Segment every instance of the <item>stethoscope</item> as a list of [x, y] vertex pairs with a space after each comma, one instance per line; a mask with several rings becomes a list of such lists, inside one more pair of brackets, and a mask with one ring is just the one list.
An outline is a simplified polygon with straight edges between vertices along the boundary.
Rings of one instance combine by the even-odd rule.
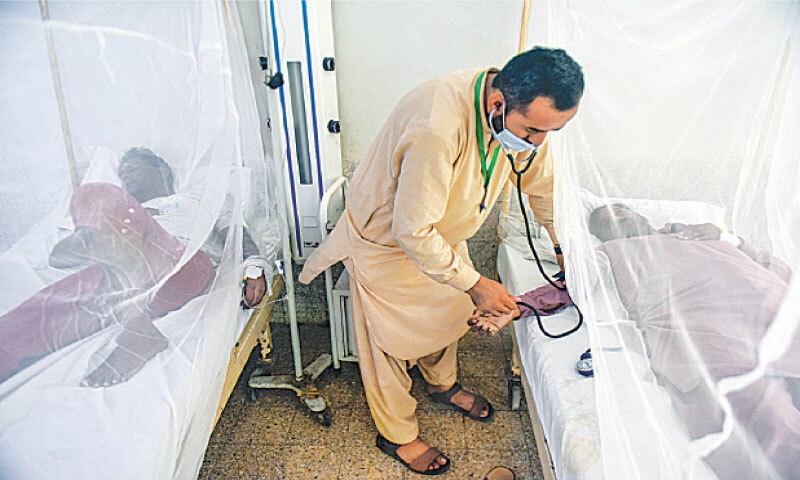
[[[486, 163], [487, 155], [481, 120], [482, 111], [480, 98], [481, 86], [487, 71], [482, 71], [477, 80], [475, 87], [476, 133], [481, 163], [481, 170], [483, 178], [483, 195], [479, 208], [482, 213], [486, 208], [489, 182], [502, 146], [499, 144], [495, 149], [488, 167]], [[525, 160], [521, 161], [523, 167], [519, 170], [516, 166], [517, 162], [511, 154], [503, 148], [505, 154], [511, 166], [512, 171], [516, 176], [516, 187], [519, 206], [523, 216], [526, 234], [527, 242], [536, 262], [538, 270], [542, 276], [550, 285], [559, 290], [566, 290], [566, 286], [561, 286], [555, 283], [545, 272], [540, 259], [533, 244], [527, 214], [523, 204], [521, 185], [522, 175], [528, 171], [536, 158], [539, 149], [534, 150]], [[535, 316], [540, 329], [545, 336], [556, 339], [567, 336], [577, 331], [583, 325], [583, 315], [576, 303], [572, 305], [577, 309], [579, 317], [577, 324], [572, 328], [562, 333], [552, 334], [545, 329], [539, 311], [525, 302], [516, 302], [517, 305], [521, 305], [531, 309]], [[489, 128], [493, 131], [491, 123]], [[492, 120], [490, 113], [489, 122]]]

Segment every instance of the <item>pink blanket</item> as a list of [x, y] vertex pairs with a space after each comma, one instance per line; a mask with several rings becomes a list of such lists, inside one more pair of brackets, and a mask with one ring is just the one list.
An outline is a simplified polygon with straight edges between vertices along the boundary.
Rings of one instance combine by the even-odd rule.
[[[721, 429], [723, 414], [714, 392], [714, 384], [722, 378], [741, 374], [753, 369], [757, 365], [759, 341], [777, 313], [787, 288], [788, 269], [782, 262], [748, 244], [739, 249], [723, 241], [685, 241], [663, 233], [649, 236], [609, 241], [597, 248], [608, 256], [621, 301], [640, 328], [647, 344], [653, 371], [670, 393], [677, 410], [693, 439]], [[768, 375], [746, 388], [728, 396], [740, 426], [735, 435], [707, 460], [720, 478], [741, 478], [741, 471], [767, 470], [773, 468], [785, 478], [800, 478], [800, 415], [785, 387], [788, 382], [796, 382], [800, 375], [800, 336], [794, 336], [788, 353], [768, 367]], [[763, 456], [759, 456], [748, 446], [754, 439], [761, 445]], [[710, 377], [710, 385], [703, 375]]]

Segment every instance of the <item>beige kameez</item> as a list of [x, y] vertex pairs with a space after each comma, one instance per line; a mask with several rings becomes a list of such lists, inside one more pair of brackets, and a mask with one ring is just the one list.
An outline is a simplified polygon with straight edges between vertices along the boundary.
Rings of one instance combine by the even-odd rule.
[[[451, 385], [456, 379], [455, 353], [458, 340], [468, 331], [466, 320], [475, 308], [466, 292], [480, 279], [469, 258], [466, 241], [478, 231], [509, 178], [517, 181], [502, 150], [488, 186], [487, 209], [479, 210], [484, 191], [477, 137], [474, 86], [481, 71], [469, 70], [432, 80], [407, 93], [393, 110], [355, 172], [348, 191], [347, 208], [331, 234], [307, 260], [299, 278], [305, 284], [339, 260], [344, 262], [350, 274], [359, 363], [369, 404], [379, 430], [389, 441], [407, 443], [417, 437], [414, 400], [409, 393], [411, 382], [405, 371], [416, 363], [430, 385]], [[528, 194], [538, 221], [552, 233], [552, 162], [546, 140], [529, 171], [522, 176], [522, 191]], [[492, 138], [483, 109], [484, 89], [482, 85], [480, 115], [488, 163], [498, 142]]]

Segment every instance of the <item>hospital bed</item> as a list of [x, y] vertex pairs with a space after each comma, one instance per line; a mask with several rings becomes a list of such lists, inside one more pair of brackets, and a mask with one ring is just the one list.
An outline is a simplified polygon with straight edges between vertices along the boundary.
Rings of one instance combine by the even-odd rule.
[[[118, 1], [110, 12], [108, 5], [42, 1], [8, 5], [0, 22], [16, 46], [3, 79], [5, 120], [17, 129], [8, 131], [3, 166], [4, 212], [0, 253], [0, 315], [6, 314], [26, 299], [75, 271], [50, 268], [48, 258], [75, 187], [88, 181], [114, 183], [115, 162], [130, 147], [150, 147], [166, 160], [178, 180], [175, 190], [201, 193], [200, 205], [186, 223], [187, 251], [196, 251], [207, 236], [230, 194], [231, 225], [247, 222], [271, 269], [283, 243], [282, 170], [265, 153], [254, 86], [248, 62], [249, 56], [236, 2], [210, 2], [149, 6]], [[26, 358], [21, 369], [14, 358], [12, 377], [0, 382], [0, 479], [78, 478], [196, 478], [210, 434], [255, 344], [269, 349], [268, 321], [274, 304], [286, 298], [282, 277], [266, 273], [271, 292], [255, 310], [241, 309], [242, 276], [239, 232], [230, 232], [239, 242], [228, 242], [209, 290], [153, 322], [169, 343], [128, 380], [108, 388], [82, 388], [81, 381], [114, 351], [119, 323], [87, 335], [83, 331], [45, 346], [42, 358]], [[25, 330], [18, 337], [0, 339], [6, 347], [18, 339], [19, 351], [25, 353]], [[39, 342], [31, 356], [39, 355], [45, 342]]]
[[[185, 453], [189, 451], [203, 452], [209, 436], [253, 348], [259, 343], [269, 346], [269, 318], [275, 302], [283, 293], [282, 277], [274, 276], [271, 292], [254, 311], [238, 308], [234, 337], [217, 339], [216, 319], [231, 317], [217, 297], [240, 295], [239, 284], [234, 281], [229, 289], [217, 289], [195, 298], [178, 310], [171, 312], [156, 322], [156, 326], [169, 339], [170, 347], [151, 360], [127, 382], [108, 388], [86, 388], [78, 385], [87, 370], [117, 331], [113, 326], [47, 355], [0, 385], [0, 468], [3, 478], [27, 479], [46, 478], [57, 475], [61, 478], [157, 478], [167, 472], [176, 478], [194, 477], [202, 459]], [[54, 269], [35, 270], [7, 255], [0, 264], [4, 284], [12, 285], [20, 293], [37, 290], [43, 278], [57, 279], [62, 274]], [[216, 410], [216, 420], [209, 421]]]
[[[575, 369], [576, 360], [590, 345], [585, 325], [572, 335], [556, 340], [549, 339], [542, 334], [534, 318], [515, 320], [513, 327], [520, 357], [521, 379], [535, 434], [535, 439], [546, 478], [577, 478], [586, 480], [603, 478], [601, 456], [594, 407], [594, 386], [591, 378], [580, 375]], [[521, 294], [545, 284], [533, 260], [524, 237], [514, 236], [503, 240], [498, 251], [497, 265], [499, 277], [513, 295]], [[568, 309], [558, 314], [542, 318], [547, 331], [560, 332], [574, 325], [578, 316], [574, 309]], [[542, 265], [550, 274], [558, 272], [558, 265], [548, 261]]]
[[[258, 307], [247, 311], [239, 306], [242, 282], [230, 264], [218, 269], [213, 288], [155, 321], [155, 325], [169, 341], [169, 346], [150, 360], [130, 380], [108, 388], [88, 388], [80, 386], [81, 379], [108, 354], [120, 325], [111, 326], [48, 354], [0, 384], [0, 477], [20, 479], [61, 478], [193, 478], [199, 469], [208, 439], [254, 348], [259, 344], [264, 358], [271, 348], [269, 322], [274, 305], [284, 296], [284, 279], [278, 273], [268, 280], [271, 287]], [[0, 315], [16, 307], [16, 303], [70, 274], [73, 270], [52, 268], [47, 261], [50, 250], [63, 231], [43, 233], [38, 226], [0, 257], [0, 277], [7, 288], [0, 302]], [[86, 178], [92, 181], [118, 182], [108, 165], [108, 155], [97, 155]]]
[[[598, 368], [598, 349], [602, 350], [602, 362], [608, 365], [627, 363], [635, 372], [636, 381], [626, 385], [615, 384], [616, 388], [628, 388], [648, 400], [648, 413], [643, 412], [644, 403], [631, 402], [625, 415], [632, 419], [654, 415], [670, 421], [661, 422], [663, 436], [675, 439], [674, 445], [687, 440], [685, 429], [671, 405], [668, 392], [655, 381], [646, 355], [616, 347], [620, 344], [644, 344], [636, 327], [620, 318], [620, 306], [608, 304], [608, 300], [596, 298], [591, 302], [593, 309], [583, 308], [585, 322], [575, 333], [557, 339], [549, 338], [543, 334], [534, 317], [518, 319], [512, 323], [517, 357], [511, 361], [519, 364], [520, 377], [545, 478], [564, 480], [589, 480], [620, 478], [614, 466], [620, 462], [606, 456], [615, 449], [602, 446], [599, 426], [598, 403], [602, 396], [598, 395], [595, 378], [581, 375], [576, 368], [582, 354], [591, 346], [595, 362], [593, 367]], [[538, 269], [521, 225], [521, 220], [512, 212], [501, 217], [501, 233], [505, 234], [500, 243], [497, 260], [498, 276], [512, 294], [519, 295], [546, 284]], [[714, 206], [684, 202], [614, 199], [626, 203], [652, 219], [655, 226], [677, 216], [690, 223], [712, 221], [722, 225], [722, 212]], [[533, 243], [547, 273], [551, 275], [558, 271], [550, 240], [544, 230], [532, 221]], [[542, 317], [543, 325], [550, 334], [557, 334], [573, 328], [578, 323], [578, 312], [573, 308], [568, 308], [552, 316]], [[657, 478], [664, 472], [657, 449], [637, 449], [640, 478]], [[625, 441], [631, 444], [648, 445], [652, 433], [644, 422], [628, 421]], [[588, 192], [580, 192], [586, 215], [600, 201]], [[696, 478], [716, 478], [711, 471], [703, 467]], [[629, 337], [623, 342], [619, 342], [619, 335]]]

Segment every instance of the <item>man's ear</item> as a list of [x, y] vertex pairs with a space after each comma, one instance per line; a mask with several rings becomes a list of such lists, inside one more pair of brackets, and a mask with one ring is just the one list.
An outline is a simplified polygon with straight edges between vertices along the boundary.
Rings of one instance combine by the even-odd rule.
[[498, 90], [494, 90], [487, 98], [487, 114], [492, 110], [502, 108], [504, 101], [503, 93]]

